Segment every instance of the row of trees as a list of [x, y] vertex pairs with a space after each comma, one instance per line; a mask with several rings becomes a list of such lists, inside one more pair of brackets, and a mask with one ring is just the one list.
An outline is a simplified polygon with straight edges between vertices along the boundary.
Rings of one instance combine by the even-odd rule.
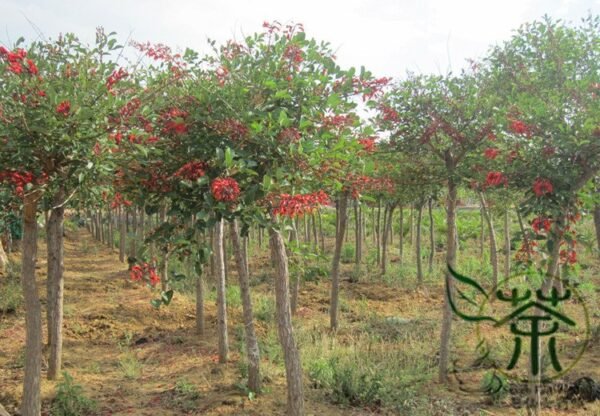
[[[364, 204], [384, 205], [383, 226], [377, 236], [383, 273], [387, 263], [387, 243], [395, 209], [414, 204], [418, 226], [427, 204], [431, 223], [432, 201], [445, 200], [447, 218], [446, 263], [456, 267], [456, 204], [458, 188], [467, 185], [478, 193], [488, 226], [495, 282], [498, 275], [494, 231], [488, 202], [515, 201], [523, 218], [533, 218], [532, 229], [522, 226], [524, 262], [546, 268], [549, 287], [561, 261], [575, 263], [575, 239], [571, 225], [582, 210], [594, 204], [593, 181], [600, 167], [599, 124], [599, 18], [590, 16], [576, 27], [547, 19], [523, 26], [509, 41], [492, 49], [486, 58], [457, 75], [439, 76], [410, 75], [394, 83], [388, 78], [374, 78], [367, 70], [340, 69], [328, 44], [307, 38], [301, 25], [265, 23], [263, 32], [213, 48], [212, 53], [202, 57], [189, 49], [180, 55], [164, 45], [133, 43], [140, 56], [137, 65], [118, 66], [122, 48], [113, 36], [98, 29], [95, 46], [84, 45], [71, 35], [30, 44], [25, 51], [19, 42], [11, 49], [0, 47], [0, 85], [5, 93], [0, 98], [0, 179], [23, 218], [22, 274], [27, 330], [22, 415], [40, 415], [41, 340], [41, 306], [36, 284], [37, 216], [49, 211], [46, 228], [48, 256], [47, 293], [48, 343], [50, 347], [48, 378], [55, 379], [60, 370], [62, 350], [63, 230], [65, 207], [70, 206], [88, 214], [100, 239], [106, 217], [106, 240], [112, 244], [115, 228], [119, 228], [121, 261], [126, 261], [126, 211], [139, 237], [129, 251], [131, 277], [157, 288], [156, 307], [172, 300], [168, 259], [175, 254], [188, 260], [189, 272], [197, 277], [198, 332], [203, 332], [203, 268], [210, 259], [217, 289], [219, 362], [227, 362], [228, 350], [223, 237], [228, 223], [242, 299], [250, 391], [260, 391], [260, 358], [254, 329], [245, 241], [250, 229], [267, 234], [274, 264], [277, 326], [285, 360], [289, 415], [303, 415], [302, 369], [290, 319], [297, 303], [298, 278], [290, 289], [289, 250], [299, 238], [294, 218], [314, 213], [320, 205], [335, 205], [337, 222], [331, 269], [330, 325], [333, 331], [338, 327], [340, 263], [350, 205], [354, 208], [357, 273], [360, 277]], [[440, 381], [447, 380], [452, 313], [446, 301], [441, 338]], [[361, 120], [355, 109], [360, 100], [376, 112], [372, 120]], [[290, 242], [286, 243], [281, 232], [291, 226]], [[417, 254], [418, 278], [422, 281], [421, 257]], [[421, 245], [420, 225], [417, 229], [417, 251]], [[542, 236], [547, 244], [533, 247]]]

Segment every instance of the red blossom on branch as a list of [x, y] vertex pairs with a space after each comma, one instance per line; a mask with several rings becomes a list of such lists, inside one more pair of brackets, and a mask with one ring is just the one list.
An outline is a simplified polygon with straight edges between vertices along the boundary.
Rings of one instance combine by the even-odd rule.
[[301, 138], [301, 134], [300, 132], [297, 128], [291, 127], [283, 129], [279, 134], [278, 133], [277, 140], [281, 143], [293, 143], [298, 142]]
[[487, 148], [486, 150], [485, 148], [484, 154], [485, 158], [489, 160], [494, 160], [499, 154], [499, 150], [496, 148]]
[[495, 171], [492, 171], [487, 173], [485, 185], [487, 186], [494, 187], [502, 185], [507, 185], [507, 180], [503, 173]]
[[512, 119], [514, 120], [510, 120], [509, 127], [510, 131], [516, 134], [530, 136], [532, 132], [532, 128], [522, 121], [517, 119]]
[[366, 137], [368, 138], [358, 139], [358, 141], [366, 152], [368, 153], [372, 153], [375, 151], [376, 145], [376, 138], [372, 137]]
[[56, 112], [61, 115], [65, 117], [69, 115], [71, 107], [71, 105], [70, 101], [66, 100], [59, 103], [56, 107]]
[[173, 176], [188, 180], [193, 181], [205, 175], [207, 166], [205, 162], [199, 161], [192, 161], [187, 163], [182, 166], [175, 172]]
[[294, 217], [306, 214], [314, 211], [318, 206], [326, 204], [329, 202], [329, 196], [323, 191], [319, 191], [313, 193], [292, 195], [288, 194], [282, 194], [272, 198], [273, 212], [274, 215], [280, 215], [290, 217]]
[[240, 190], [238, 182], [233, 178], [228, 177], [224, 178], [218, 178], [214, 180], [211, 184], [211, 190], [212, 194], [217, 201], [226, 202], [233, 202], [237, 200], [240, 194]]
[[535, 232], [539, 234], [539, 233], [543, 231], [548, 232], [550, 231], [552, 222], [550, 219], [543, 217], [536, 217], [532, 222], [532, 227]]
[[541, 197], [553, 192], [553, 186], [551, 182], [549, 180], [541, 178], [537, 178], [534, 182], [532, 189], [537, 197]]

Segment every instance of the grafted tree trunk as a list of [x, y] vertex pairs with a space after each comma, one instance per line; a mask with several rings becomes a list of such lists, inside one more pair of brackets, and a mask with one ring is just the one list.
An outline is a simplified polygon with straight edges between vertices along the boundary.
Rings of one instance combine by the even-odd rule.
[[215, 274], [217, 289], [217, 309], [218, 331], [218, 347], [219, 363], [226, 363], [228, 360], [228, 354], [229, 350], [228, 341], [228, 333], [226, 301], [226, 284], [224, 258], [223, 238], [224, 230], [223, 220], [219, 219], [216, 224], [214, 230], [214, 240], [213, 244], [214, 250], [215, 270]]
[[25, 352], [25, 362], [21, 416], [39, 416], [41, 412], [41, 393], [40, 389], [41, 383], [42, 339], [41, 307], [36, 280], [37, 232], [37, 210], [39, 194], [35, 192], [24, 195], [23, 220], [22, 271], [21, 277], [25, 304], [26, 339]]
[[[447, 241], [446, 262], [451, 268], [456, 268], [456, 238], [455, 234], [457, 187], [454, 178], [453, 180], [455, 165], [449, 152], [445, 154], [445, 160], [449, 175], [448, 185], [447, 210]], [[452, 317], [452, 311], [447, 296], [444, 296], [444, 302], [441, 333], [439, 369], [439, 379], [440, 383], [446, 383], [448, 374], [448, 366], [449, 360]], [[446, 280], [447, 290], [452, 290], [452, 280], [447, 269], [446, 271]]]
[[47, 281], [48, 339], [50, 348], [50, 352], [47, 376], [49, 380], [55, 380], [60, 372], [61, 368], [62, 350], [63, 306], [64, 290], [64, 212], [65, 192], [61, 187], [57, 192], [52, 203], [53, 204], [47, 226]]
[[347, 205], [348, 197], [344, 192], [340, 197], [338, 204], [337, 229], [334, 256], [333, 254], [332, 264], [331, 281], [332, 281], [330, 309], [330, 326], [333, 331], [337, 330], [338, 326], [338, 313], [339, 291], [339, 272], [341, 255], [347, 220]]
[[419, 286], [423, 286], [423, 277], [421, 244], [422, 238], [421, 240], [422, 233], [421, 226], [422, 220], [423, 206], [424, 204], [419, 202], [417, 209], [416, 235], [415, 250], [417, 269], [417, 282]]
[[278, 327], [278, 334], [283, 352], [286, 371], [287, 391], [287, 410], [286, 414], [289, 416], [304, 416], [304, 404], [301, 361], [299, 352], [293, 335], [292, 320], [289, 295], [289, 279], [288, 262], [283, 239], [280, 233], [276, 228], [275, 220], [273, 218], [274, 225], [269, 229], [271, 252], [275, 263], [276, 271], [275, 284], [276, 306], [276, 311]]
[[429, 226], [430, 248], [428, 263], [428, 272], [431, 273], [433, 272], [433, 262], [436, 248], [435, 245], [435, 237], [433, 211], [433, 199], [430, 198], [428, 202]]
[[497, 242], [492, 217], [486, 204], [484, 196], [481, 191], [479, 194], [483, 213], [485, 219], [488, 226], [488, 231], [490, 242], [490, 260], [491, 262], [493, 275], [492, 276], [492, 283], [495, 288], [498, 283], [498, 269], [497, 246]]
[[243, 314], [248, 362], [248, 387], [251, 392], [259, 392], [261, 383], [260, 372], [260, 358], [259, 347], [254, 326], [252, 302], [251, 297], [247, 262], [243, 254], [243, 249], [240, 239], [238, 225], [235, 219], [230, 225], [230, 235], [237, 267], [241, 298], [242, 298]]
[[593, 213], [595, 228], [597, 244], [599, 252], [600, 252], [600, 204], [596, 204], [594, 208], [594, 213]]

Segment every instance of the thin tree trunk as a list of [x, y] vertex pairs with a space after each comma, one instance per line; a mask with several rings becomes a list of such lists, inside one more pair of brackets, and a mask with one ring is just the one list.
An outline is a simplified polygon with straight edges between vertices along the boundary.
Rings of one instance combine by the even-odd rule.
[[325, 254], [325, 241], [323, 229], [322, 224], [322, 218], [320, 210], [320, 208], [317, 209], [317, 210], [319, 226], [319, 232], [321, 249], [321, 253]]
[[126, 225], [124, 212], [124, 208], [120, 206], [119, 211], [119, 230], [120, 234], [119, 239], [119, 259], [123, 264], [126, 260], [125, 256], [126, 248]]
[[414, 209], [413, 205], [410, 205], [410, 218], [409, 222], [410, 230], [410, 235], [409, 237], [411, 246], [415, 245], [414, 244]]
[[433, 262], [436, 248], [435, 245], [435, 238], [433, 210], [433, 199], [430, 198], [428, 202], [429, 226], [430, 248], [428, 263], [428, 272], [431, 274], [433, 271]]
[[[447, 210], [447, 241], [446, 262], [451, 268], [456, 268], [456, 240], [455, 233], [457, 186], [453, 178], [455, 168], [454, 163], [449, 153], [446, 153], [446, 164], [449, 176], [448, 185]], [[439, 369], [439, 379], [440, 383], [446, 383], [448, 374], [448, 369], [452, 323], [452, 311], [447, 296], [444, 296], [444, 302], [441, 333]], [[452, 291], [452, 281], [448, 269], [446, 272], [446, 281], [447, 291]]]
[[98, 214], [98, 219], [100, 235], [99, 241], [103, 244], [106, 242], [104, 225], [103, 224], [103, 219], [102, 210], [101, 207], [98, 211], [97, 216]]
[[62, 350], [62, 345], [64, 282], [64, 204], [66, 195], [63, 188], [59, 188], [53, 200], [53, 205], [47, 227], [47, 284], [48, 336], [50, 351], [47, 376], [49, 380], [55, 380], [60, 372], [61, 368]]
[[248, 360], [248, 387], [251, 392], [259, 392], [261, 383], [260, 372], [260, 358], [259, 347], [254, 327], [253, 314], [247, 263], [243, 253], [242, 245], [240, 239], [237, 221], [235, 219], [230, 225], [230, 235], [237, 266], [239, 283], [243, 309], [243, 315], [246, 339], [246, 345]]
[[509, 278], [511, 269], [511, 264], [510, 260], [511, 256], [510, 231], [510, 224], [509, 211], [507, 208], [504, 213], [504, 247], [505, 251], [504, 266], [504, 278], [507, 279]]
[[400, 212], [399, 233], [399, 265], [401, 266], [403, 262], [403, 254], [404, 234], [403, 224], [404, 220], [404, 210], [403, 206], [400, 206]]
[[379, 199], [378, 204], [376, 223], [375, 231], [376, 237], [376, 261], [377, 265], [380, 265], [381, 261], [381, 236], [380, 232], [381, 228], [380, 229], [381, 217], [381, 199], [380, 201]]
[[9, 263], [8, 257], [5, 251], [1, 239], [0, 242], [0, 274], [2, 274], [6, 273], [8, 269]]
[[225, 272], [223, 240], [224, 229], [223, 220], [219, 219], [216, 224], [214, 230], [214, 240], [213, 245], [214, 249], [216, 282], [217, 286], [217, 308], [218, 330], [218, 347], [219, 363], [225, 363], [228, 361], [228, 351], [229, 353], [228, 338], [227, 312], [226, 305], [226, 279]]
[[337, 224], [338, 224], [336, 236], [335, 249], [332, 261], [331, 284], [330, 321], [330, 326], [333, 331], [337, 330], [338, 326], [338, 313], [339, 291], [339, 272], [341, 255], [346, 225], [347, 205], [348, 197], [346, 194], [342, 194], [338, 202], [338, 211]]
[[423, 204], [419, 202], [417, 209], [416, 235], [415, 250], [417, 269], [417, 281], [419, 286], [423, 286], [422, 254], [421, 251], [421, 234], [422, 236], [421, 228], [423, 208]]
[[497, 246], [497, 242], [492, 217], [487, 206], [483, 193], [479, 191], [480, 200], [484, 217], [488, 226], [488, 231], [490, 242], [490, 260], [492, 267], [492, 283], [495, 288], [498, 284], [498, 269]]
[[41, 412], [41, 373], [42, 351], [42, 334], [41, 307], [36, 280], [37, 232], [37, 210], [39, 193], [29, 193], [24, 195], [22, 262], [21, 276], [25, 305], [26, 338], [24, 379], [21, 412], [21, 416], [39, 416]]
[[599, 252], [600, 252], [600, 204], [596, 204], [594, 208], [594, 212], [593, 215], [595, 227], [596, 236], [597, 244]]
[[483, 214], [484, 208], [480, 204], [480, 228], [479, 249], [479, 254], [480, 258], [483, 258], [484, 253], [485, 249], [485, 227], [484, 212]]
[[[198, 335], [203, 336], [205, 331], [204, 297], [205, 293], [204, 274], [205, 266], [206, 265], [202, 264], [196, 280], [196, 331]], [[203, 236], [203, 242], [205, 242], [205, 236]]]
[[113, 217], [112, 210], [109, 206], [108, 211], [108, 244], [107, 244], [111, 251], [112, 252], [114, 248], [114, 230]]
[[358, 281], [359, 277], [362, 259], [362, 227], [361, 208], [359, 205], [359, 201], [355, 199], [354, 204], [355, 230], [355, 272], [354, 281]]
[[[297, 307], [298, 301], [299, 292], [300, 284], [300, 274], [296, 273], [295, 279], [292, 279], [291, 286], [291, 309], [292, 315], [295, 315]], [[292, 221], [292, 228], [290, 232], [289, 241], [291, 243], [293, 242], [298, 248], [300, 243], [299, 241], [297, 225], [297, 221]], [[294, 257], [291, 254], [290, 257]]]
[[283, 352], [286, 371], [287, 391], [287, 416], [304, 416], [304, 404], [302, 374], [300, 355], [293, 335], [292, 320], [289, 296], [289, 279], [288, 262], [283, 239], [279, 231], [275, 227], [275, 219], [273, 219], [274, 224], [269, 230], [272, 256], [275, 261], [276, 271], [275, 284], [276, 306], [276, 311], [278, 326], [278, 333]]
[[[162, 250], [162, 257], [160, 265], [161, 290], [165, 292], [169, 290], [169, 278], [168, 274], [169, 260], [169, 246], [163, 246], [161, 252]], [[160, 225], [166, 223], [167, 217], [167, 207], [166, 203], [163, 203], [160, 209], [159, 217]]]
[[387, 271], [388, 255], [388, 239], [391, 233], [391, 227], [393, 216], [393, 214], [395, 207], [394, 205], [389, 205], [391, 206], [386, 207], [387, 215], [384, 222], [384, 228], [382, 237], [382, 262], [381, 267], [382, 275], [385, 275]]
[[138, 235], [137, 237], [138, 230], [137, 221], [138, 223], [137, 214], [137, 209], [135, 206], [132, 211], [132, 232], [133, 236], [130, 240], [130, 257], [136, 258], [137, 256], [137, 241]]
[[313, 247], [316, 253], [318, 246], [318, 238], [317, 229], [316, 218], [314, 214], [315, 213], [311, 214], [311, 219], [313, 238]]

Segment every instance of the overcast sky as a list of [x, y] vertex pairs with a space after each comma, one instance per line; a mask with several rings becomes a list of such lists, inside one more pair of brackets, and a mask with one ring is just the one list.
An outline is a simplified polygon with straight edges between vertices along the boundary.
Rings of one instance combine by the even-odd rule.
[[445, 73], [450, 69], [457, 70], [464, 66], [466, 59], [481, 56], [492, 45], [508, 38], [519, 25], [547, 14], [552, 17], [577, 22], [590, 11], [595, 14], [600, 13], [600, 0], [302, 0], [293, 1], [281, 0], [167, 0], [101, 0], [0, 0], [0, 43], [10, 44], [22, 35], [29, 41], [37, 37], [33, 24], [47, 37], [54, 37], [61, 32], [75, 32], [80, 38], [93, 41], [96, 26], [103, 26], [107, 31], [116, 31], [123, 41], [129, 36], [138, 41], [162, 42], [174, 47], [206, 51], [206, 38], [222, 41], [261, 30], [262, 21], [302, 22], [309, 36], [330, 42], [337, 53], [340, 64], [344, 66], [363, 66], [380, 76], [401, 76], [408, 70], [416, 72]]

